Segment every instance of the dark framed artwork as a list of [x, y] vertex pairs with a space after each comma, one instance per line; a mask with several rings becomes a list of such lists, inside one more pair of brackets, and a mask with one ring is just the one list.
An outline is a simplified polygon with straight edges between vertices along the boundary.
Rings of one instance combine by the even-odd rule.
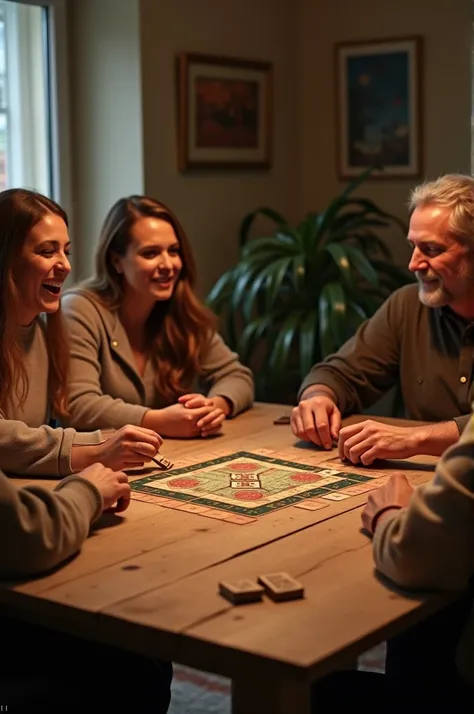
[[421, 84], [422, 48], [422, 37], [411, 37], [336, 44], [335, 51], [338, 138], [337, 143], [338, 178], [351, 179], [373, 164], [383, 167], [383, 171], [376, 171], [370, 178], [413, 178], [422, 176], [422, 88]]
[[272, 65], [268, 62], [191, 53], [180, 53], [177, 58], [178, 164], [180, 171], [215, 168], [219, 169], [269, 169], [272, 164]]

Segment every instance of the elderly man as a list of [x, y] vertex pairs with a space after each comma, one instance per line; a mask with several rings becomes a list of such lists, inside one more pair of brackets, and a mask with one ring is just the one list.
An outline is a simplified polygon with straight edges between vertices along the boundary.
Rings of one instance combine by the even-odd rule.
[[[291, 421], [293, 431], [299, 438], [329, 449], [337, 440], [341, 458], [369, 466], [376, 458], [405, 458], [417, 454], [440, 455], [458, 439], [469, 418], [472, 395], [472, 368], [474, 356], [474, 181], [473, 177], [454, 174], [423, 184], [413, 190], [409, 201], [410, 217], [408, 242], [412, 252], [409, 268], [416, 276], [419, 285], [409, 285], [397, 290], [339, 351], [313, 367], [300, 388], [298, 406], [293, 410]], [[394, 427], [368, 420], [341, 429], [341, 417], [367, 408], [392, 387], [400, 381], [408, 418], [435, 423], [415, 428]]]

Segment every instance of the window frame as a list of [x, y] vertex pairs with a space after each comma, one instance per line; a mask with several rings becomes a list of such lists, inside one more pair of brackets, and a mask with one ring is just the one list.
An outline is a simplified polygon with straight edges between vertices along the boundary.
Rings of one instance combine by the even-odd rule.
[[48, 8], [48, 55], [47, 59], [49, 71], [48, 83], [50, 103], [50, 121], [51, 133], [50, 138], [52, 185], [52, 197], [67, 211], [71, 228], [73, 224], [72, 173], [70, 124], [71, 114], [70, 110], [69, 75], [67, 0], [9, 0], [14, 3]]

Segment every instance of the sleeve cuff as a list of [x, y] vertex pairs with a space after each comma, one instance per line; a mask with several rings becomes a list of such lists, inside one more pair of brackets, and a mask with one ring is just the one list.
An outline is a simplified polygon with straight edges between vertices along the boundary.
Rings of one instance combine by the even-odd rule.
[[456, 417], [453, 419], [455, 422], [459, 431], [459, 434], [462, 434], [463, 432], [470, 420], [471, 416], [469, 413], [468, 415], [464, 415], [459, 417]]
[[375, 513], [373, 517], [371, 522], [370, 529], [371, 533], [374, 534], [378, 524], [379, 520], [382, 515], [387, 513], [390, 511], [398, 511], [402, 509], [402, 506], [394, 505], [388, 505]]
[[67, 486], [76, 486], [79, 484], [86, 487], [90, 495], [92, 495], [95, 503], [95, 509], [90, 522], [96, 521], [103, 512], [103, 500], [101, 494], [94, 484], [88, 480], [81, 477], [80, 475], [73, 474], [61, 480], [54, 489], [56, 492], [61, 490]]

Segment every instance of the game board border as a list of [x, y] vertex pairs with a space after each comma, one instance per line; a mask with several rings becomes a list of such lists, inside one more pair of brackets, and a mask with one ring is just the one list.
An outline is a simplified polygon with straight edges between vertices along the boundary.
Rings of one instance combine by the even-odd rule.
[[373, 477], [355, 474], [342, 470], [334, 469], [338, 474], [342, 474], [346, 477], [337, 482], [282, 498], [270, 504], [250, 507], [229, 504], [203, 497], [157, 488], [146, 487], [146, 483], [167, 479], [171, 476], [177, 476], [187, 474], [191, 471], [221, 464], [240, 458], [249, 458], [267, 463], [281, 465], [303, 471], [311, 471], [315, 472], [327, 470], [327, 465], [310, 465], [246, 451], [239, 451], [227, 455], [170, 470], [164, 473], [150, 475], [130, 482], [132, 491], [158, 497], [163, 497], [214, 509], [237, 515], [253, 517], [261, 516], [318, 496], [324, 496], [336, 491], [373, 480]]

